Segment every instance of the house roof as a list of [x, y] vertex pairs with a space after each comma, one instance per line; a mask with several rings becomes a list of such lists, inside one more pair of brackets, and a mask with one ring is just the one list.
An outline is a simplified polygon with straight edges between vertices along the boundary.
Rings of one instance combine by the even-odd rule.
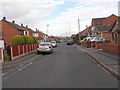
[[26, 29], [22, 27], [17, 24], [7, 21], [4, 22], [6, 22], [10, 25], [17, 29], [18, 30], [22, 31], [26, 31]]
[[[116, 26], [118, 22], [119, 24], [120, 20], [120, 15], [117, 20], [116, 20], [112, 26], [111, 30], [110, 31], [112, 31], [112, 30], [115, 26], [115, 24]], [[120, 25], [118, 25], [118, 28], [117, 32], [120, 32]]]
[[26, 29], [27, 31], [34, 32], [33, 30], [27, 27], [23, 26], [20, 26]]
[[89, 30], [92, 26], [90, 26], [88, 27], [80, 33], [84, 34], [87, 34]]
[[[112, 25], [113, 23], [111, 22], [114, 22], [117, 18], [117, 16], [113, 14], [107, 17], [99, 18], [93, 18], [92, 21], [92, 25], [106, 25], [104, 24], [108, 25], [108, 24]], [[114, 17], [114, 18], [113, 19], [113, 17]]]
[[112, 27], [112, 25], [96, 25], [96, 28], [101, 32], [110, 32], [110, 31]]
[[92, 21], [92, 25], [101, 25], [102, 24], [102, 20], [107, 19], [105, 18], [93, 18]]

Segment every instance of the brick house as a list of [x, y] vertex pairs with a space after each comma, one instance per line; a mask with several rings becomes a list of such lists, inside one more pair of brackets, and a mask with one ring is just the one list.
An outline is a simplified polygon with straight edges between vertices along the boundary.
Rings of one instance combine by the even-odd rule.
[[111, 39], [111, 34], [110, 30], [112, 27], [114, 23], [117, 19], [118, 17], [115, 15], [113, 14], [108, 17], [100, 18], [93, 18], [92, 21], [91, 25], [92, 24], [91, 30], [93, 38], [95, 36], [99, 36], [106, 39], [111, 40], [110, 37]]
[[120, 17], [117, 18], [119, 19], [115, 21], [110, 31], [111, 33], [111, 41], [114, 42], [120, 42], [120, 28], [118, 26], [118, 22], [120, 21]]
[[83, 37], [91, 37], [91, 33], [92, 35], [91, 31], [91, 27], [93, 26], [88, 26], [90, 27], [86, 26], [86, 30], [85, 28], [84, 30], [80, 32], [80, 36]]
[[5, 47], [9, 45], [10, 45], [11, 39], [12, 41], [13, 36], [18, 35], [24, 35], [26, 33], [26, 29], [25, 29], [17, 24], [16, 24], [14, 20], [11, 22], [7, 21], [5, 16], [4, 18], [3, 16], [3, 18], [0, 22], [0, 39], [4, 40], [5, 43]]
[[32, 31], [32, 29], [27, 26], [29, 25], [23, 26], [23, 24], [21, 24], [21, 28], [22, 26], [26, 31], [25, 35], [32, 36], [30, 37], [34, 36], [34, 32], [35, 33], [33, 29]]
[[93, 35], [91, 36], [101, 37], [105, 39], [110, 40], [110, 35], [111, 35], [110, 31], [112, 27], [112, 25], [96, 25], [94, 28], [94, 30], [92, 32]]
[[38, 37], [39, 42], [44, 40], [44, 33], [43, 33], [37, 29], [36, 29], [35, 33], [35, 37]]

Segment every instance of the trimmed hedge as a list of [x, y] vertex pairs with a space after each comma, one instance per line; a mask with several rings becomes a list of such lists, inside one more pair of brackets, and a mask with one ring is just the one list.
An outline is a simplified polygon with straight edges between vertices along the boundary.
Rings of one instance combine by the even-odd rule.
[[33, 44], [34, 42], [33, 38], [32, 37], [27, 35], [24, 35], [22, 36], [24, 40], [24, 44]]
[[23, 45], [24, 44], [24, 40], [22, 36], [18, 35], [17, 35], [13, 37], [11, 43], [12, 46], [17, 45]]
[[16, 45], [20, 45], [29, 44], [38, 43], [38, 38], [36, 37], [32, 37], [27, 35], [19, 36], [21, 35], [17, 35], [13, 37], [11, 43], [12, 46]]
[[36, 37], [32, 37], [33, 39], [33, 43], [38, 43], [38, 38]]

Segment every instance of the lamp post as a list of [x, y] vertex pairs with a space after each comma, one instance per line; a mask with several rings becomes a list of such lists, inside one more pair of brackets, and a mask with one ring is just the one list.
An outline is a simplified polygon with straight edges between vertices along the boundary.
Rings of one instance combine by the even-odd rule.
[[47, 36], [48, 34], [48, 28], [49, 24], [45, 25], [47, 26]]

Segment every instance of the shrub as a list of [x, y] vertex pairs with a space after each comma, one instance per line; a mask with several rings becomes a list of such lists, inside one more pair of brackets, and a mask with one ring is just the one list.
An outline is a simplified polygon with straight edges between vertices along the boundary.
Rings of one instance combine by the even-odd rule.
[[24, 40], [22, 36], [18, 35], [15, 35], [12, 39], [11, 44], [12, 46], [17, 45], [23, 45], [24, 44]]
[[5, 61], [10, 61], [10, 55], [8, 55], [8, 54], [5, 50], [3, 54], [4, 60]]
[[38, 42], [38, 38], [36, 37], [32, 37], [33, 39], [33, 43], [37, 43]]
[[33, 42], [33, 38], [32, 37], [27, 35], [24, 35], [22, 36], [24, 40], [24, 44], [32, 44]]

